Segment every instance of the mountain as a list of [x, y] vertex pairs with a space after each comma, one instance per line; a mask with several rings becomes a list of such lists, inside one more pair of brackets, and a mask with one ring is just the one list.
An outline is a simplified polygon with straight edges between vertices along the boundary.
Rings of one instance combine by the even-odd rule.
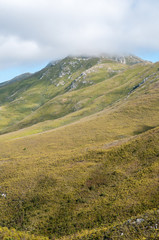
[[101, 240], [106, 239], [158, 239], [159, 213], [158, 207], [159, 203], [158, 180], [159, 166], [158, 162], [159, 158], [159, 63], [151, 63], [140, 59], [134, 56], [117, 56], [87, 57], [83, 56], [75, 57], [70, 56], [64, 59], [55, 62], [51, 62], [42, 70], [23, 79], [16, 79], [0, 86], [0, 221], [0, 238], [5, 239], [97, 239]]
[[[54, 64], [50, 64], [40, 71], [34, 74], [24, 74], [0, 86], [0, 109], [1, 113], [0, 128], [0, 132], [3, 133], [15, 130], [48, 120], [58, 119], [59, 117], [63, 117], [71, 113], [83, 110], [84, 114], [80, 115], [82, 117], [99, 111], [103, 109], [107, 106], [118, 100], [118, 98], [123, 97], [123, 93], [117, 95], [115, 92], [121, 83], [119, 80], [131, 71], [135, 74], [135, 71], [147, 71], [151, 64], [138, 59], [137, 57], [130, 56], [128, 57], [114, 57], [110, 58], [106, 57], [97, 58], [83, 57], [68, 57], [60, 61], [55, 62]], [[96, 94], [96, 86], [102, 89], [104, 85], [109, 83], [108, 92], [111, 85], [111, 81], [115, 81], [116, 83], [112, 93], [108, 102], [103, 103], [99, 103], [99, 109], [95, 106], [93, 107], [94, 102], [99, 101], [99, 96], [104, 94], [99, 89], [99, 94]], [[132, 64], [140, 61], [141, 65], [137, 65], [130, 67], [126, 63]], [[92, 105], [92, 109], [88, 111], [85, 109]], [[129, 88], [125, 94], [132, 90], [128, 83]], [[86, 87], [91, 87], [87, 89], [91, 93], [87, 93]], [[85, 96], [81, 95], [82, 91]], [[123, 60], [124, 64], [118, 62], [122, 62]], [[138, 82], [134, 83], [132, 84], [138, 84]]]
[[4, 86], [17, 81], [23, 80], [31, 76], [33, 74], [29, 73], [23, 73], [25, 74], [20, 74], [22, 75], [17, 76], [14, 78], [8, 81], [1, 83], [0, 82], [0, 87]]

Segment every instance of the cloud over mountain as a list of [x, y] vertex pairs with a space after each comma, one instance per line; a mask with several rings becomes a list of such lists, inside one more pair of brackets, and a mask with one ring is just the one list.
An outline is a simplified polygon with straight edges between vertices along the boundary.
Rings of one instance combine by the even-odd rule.
[[158, 27], [159, 17], [158, 12], [159, 6], [159, 2], [155, 0], [128, 0], [75, 0], [23, 0], [1, 0], [0, 5], [1, 14], [0, 19], [0, 69], [13, 65], [24, 64], [30, 61], [43, 61], [49, 59], [62, 57], [71, 54], [88, 54], [111, 53], [126, 53], [144, 49], [151, 50], [159, 50], [159, 31]]

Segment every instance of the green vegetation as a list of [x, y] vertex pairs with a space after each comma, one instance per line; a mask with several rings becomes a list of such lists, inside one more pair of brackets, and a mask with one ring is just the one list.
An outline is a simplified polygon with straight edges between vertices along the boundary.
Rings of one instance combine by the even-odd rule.
[[[70, 119], [71, 122], [99, 111], [112, 104], [128, 94], [132, 86], [130, 80], [135, 80], [133, 84], [140, 82], [138, 79], [134, 79], [139, 72], [142, 75], [150, 66], [151, 64], [135, 66], [129, 68], [128, 65], [122, 64], [115, 61], [110, 61], [104, 58], [73, 58], [69, 57], [58, 62], [54, 65], [51, 65], [25, 79], [14, 81], [0, 86], [0, 111], [1, 115], [0, 124], [0, 132], [3, 133], [23, 128], [47, 120], [54, 120], [75, 112], [78, 116], [73, 120]], [[129, 71], [124, 72], [127, 68]], [[117, 75], [117, 79], [113, 77]]]
[[137, 217], [129, 219], [126, 221], [122, 223], [108, 227], [107, 228], [103, 226], [103, 227], [90, 230], [85, 230], [81, 232], [67, 237], [61, 238], [61, 240], [92, 240], [97, 239], [95, 240], [112, 239], [121, 239], [128, 240], [126, 239], [132, 240], [136, 239], [140, 240], [151, 239], [158, 239], [159, 235], [159, 229], [158, 229], [156, 224], [158, 217], [159, 212], [155, 209], [152, 210], [144, 213], [144, 215], [141, 215]]
[[14, 230], [16, 229], [9, 229], [11, 230], [7, 229], [9, 228], [3, 227], [4, 228], [0, 227], [0, 239], [3, 240], [48, 240], [48, 238], [47, 237], [43, 237], [42, 235], [42, 237], [36, 236], [18, 231]]
[[[61, 239], [65, 240], [74, 239], [100, 239], [158, 239], [159, 213], [158, 207], [159, 203], [158, 179], [159, 167], [159, 77], [158, 72], [159, 64], [141, 63], [133, 65], [122, 64], [112, 59], [100, 58], [73, 58], [69, 57], [53, 65], [48, 65], [45, 69], [22, 80], [14, 81], [0, 87], [1, 115], [0, 124], [1, 128], [0, 147], [0, 239]], [[126, 62], [131, 63], [129, 57]]]
[[[118, 147], [108, 150], [104, 150], [105, 146], [100, 150], [90, 150], [81, 155], [77, 149], [71, 152], [66, 150], [67, 155], [63, 156], [63, 150], [56, 151], [53, 145], [49, 145], [50, 141], [41, 142], [41, 138], [36, 137], [28, 139], [21, 139], [2, 144], [2, 154], [3, 158], [1, 166], [1, 174], [0, 178], [1, 186], [1, 193], [6, 194], [6, 197], [1, 197], [0, 212], [1, 225], [10, 226], [23, 230], [27, 229], [33, 233], [45, 235], [52, 237], [54, 236], [58, 237], [74, 233], [83, 229], [98, 228], [104, 224], [106, 228], [115, 223], [120, 222], [149, 210], [158, 206], [158, 177], [159, 129], [157, 128]], [[37, 141], [39, 141], [39, 146], [36, 145]], [[63, 141], [59, 139], [61, 145]], [[37, 148], [41, 151], [37, 153]], [[8, 146], [10, 152], [7, 152]], [[42, 148], [38, 147], [43, 144]], [[24, 144], [26, 149], [24, 150]]]

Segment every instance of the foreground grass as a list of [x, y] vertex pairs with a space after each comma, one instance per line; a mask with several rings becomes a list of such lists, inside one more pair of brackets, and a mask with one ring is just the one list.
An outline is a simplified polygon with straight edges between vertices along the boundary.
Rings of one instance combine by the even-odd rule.
[[9, 229], [5, 227], [0, 227], [0, 240], [48, 240], [48, 238], [46, 237], [35, 236], [28, 233], [21, 232], [14, 229]]
[[[157, 208], [159, 196], [158, 189], [158, 177], [159, 129], [157, 128], [121, 146], [107, 150], [91, 150], [83, 154], [69, 150], [69, 157], [58, 152], [54, 153], [53, 146], [45, 153], [38, 155], [37, 151], [44, 151], [38, 146], [32, 142], [32, 150], [29, 146], [31, 142], [26, 139], [21, 140], [26, 147], [21, 149], [20, 140], [13, 141], [9, 142], [3, 146], [1, 157], [1, 173], [0, 177], [1, 187], [1, 194], [6, 194], [6, 197], [1, 196], [0, 201], [0, 225], [3, 226], [13, 227], [20, 230], [28, 230], [33, 233], [40, 234], [52, 238], [72, 234], [85, 229], [99, 228], [103, 224], [108, 227], [117, 222], [122, 222], [131, 217], [141, 214], [150, 209]], [[9, 149], [9, 151], [4, 152], [4, 148]], [[18, 156], [16, 151], [19, 145]]]
[[[131, 218], [124, 222], [120, 222], [119, 224], [115, 223], [112, 226], [108, 227], [104, 227], [104, 226], [90, 230], [91, 229], [84, 230], [75, 234], [67, 236], [60, 238], [55, 238], [58, 240], [94, 240], [94, 239], [98, 240], [111, 239], [111, 240], [116, 239], [127, 239], [131, 240], [138, 239], [142, 240], [149, 239], [153, 240], [159, 238], [159, 230], [158, 226], [159, 222], [159, 210], [153, 209], [153, 210], [145, 212], [143, 215], [139, 215]], [[9, 229], [5, 227], [4, 228], [0, 227], [0, 239], [7, 240], [48, 240], [48, 238], [47, 237], [39, 236], [35, 236], [28, 233], [21, 232], [14, 229]]]
[[107, 228], [103, 226], [103, 227], [97, 229], [87, 230], [77, 233], [73, 235], [61, 238], [61, 240], [94, 240], [94, 239], [98, 240], [111, 239], [109, 240], [118, 239], [132, 240], [136, 239], [141, 240], [149, 239], [153, 240], [159, 238], [159, 230], [158, 226], [159, 220], [159, 211], [155, 209], [153, 209], [153, 210], [145, 212], [144, 215], [139, 215], [135, 217], [132, 217], [123, 223], [115, 224]]

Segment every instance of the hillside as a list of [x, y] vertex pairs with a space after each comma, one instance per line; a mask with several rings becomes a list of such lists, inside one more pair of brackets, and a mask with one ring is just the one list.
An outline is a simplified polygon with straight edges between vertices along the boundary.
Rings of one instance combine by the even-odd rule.
[[[140, 59], [131, 57], [124, 58], [110, 59], [104, 57], [100, 58], [90, 58], [82, 57], [78, 58], [68, 57], [67, 58], [49, 65], [41, 71], [31, 75], [25, 74], [1, 85], [0, 86], [0, 110], [1, 114], [0, 125], [0, 132], [3, 133], [33, 125], [33, 124], [47, 120], [54, 120], [74, 112], [79, 112], [78, 116], [75, 120], [99, 111], [118, 100], [122, 97], [129, 93], [133, 85], [128, 87], [128, 83], [129, 79], [134, 77], [136, 73], [144, 74], [146, 71], [149, 65], [145, 66], [146, 62], [140, 61], [143, 65], [130, 69], [126, 63], [132, 64]], [[104, 95], [110, 96], [105, 104], [103, 104], [104, 100]], [[126, 92], [121, 91], [127, 81], [127, 87]], [[92, 106], [90, 110], [88, 108], [91, 104]], [[114, 75], [119, 77], [114, 79]], [[84, 110], [82, 115], [80, 110]], [[105, 93], [104, 88], [108, 89]], [[126, 81], [122, 81], [124, 77]], [[96, 91], [96, 87], [98, 87], [98, 91]], [[100, 108], [96, 108], [98, 104]], [[121, 90], [117, 88], [120, 86]], [[124, 63], [119, 63], [124, 61]]]
[[158, 189], [159, 157], [159, 63], [153, 64], [131, 56], [109, 58], [105, 56], [100, 58], [74, 57], [68, 57], [62, 60], [50, 63], [42, 70], [23, 79], [16, 79], [0, 86], [0, 133], [0, 239], [48, 239], [126, 239], [158, 239], [159, 210], [159, 193]]
[[[59, 237], [63, 235], [75, 233], [84, 229], [99, 228], [103, 223], [106, 228], [135, 216], [144, 214], [148, 210], [153, 209], [158, 207], [158, 152], [159, 154], [158, 144], [159, 130], [157, 128], [118, 147], [108, 150], [105, 144], [98, 150], [88, 150], [81, 155], [81, 148], [77, 149], [70, 146], [68, 142], [64, 143], [60, 137], [58, 143], [61, 149], [56, 149], [51, 139], [55, 139], [55, 134], [51, 135], [46, 134], [44, 139], [38, 136], [1, 143], [1, 170], [0, 183], [1, 181], [0, 217], [2, 226], [11, 226], [15, 228], [52, 237], [54, 236]], [[159, 223], [156, 217], [155, 224]]]

